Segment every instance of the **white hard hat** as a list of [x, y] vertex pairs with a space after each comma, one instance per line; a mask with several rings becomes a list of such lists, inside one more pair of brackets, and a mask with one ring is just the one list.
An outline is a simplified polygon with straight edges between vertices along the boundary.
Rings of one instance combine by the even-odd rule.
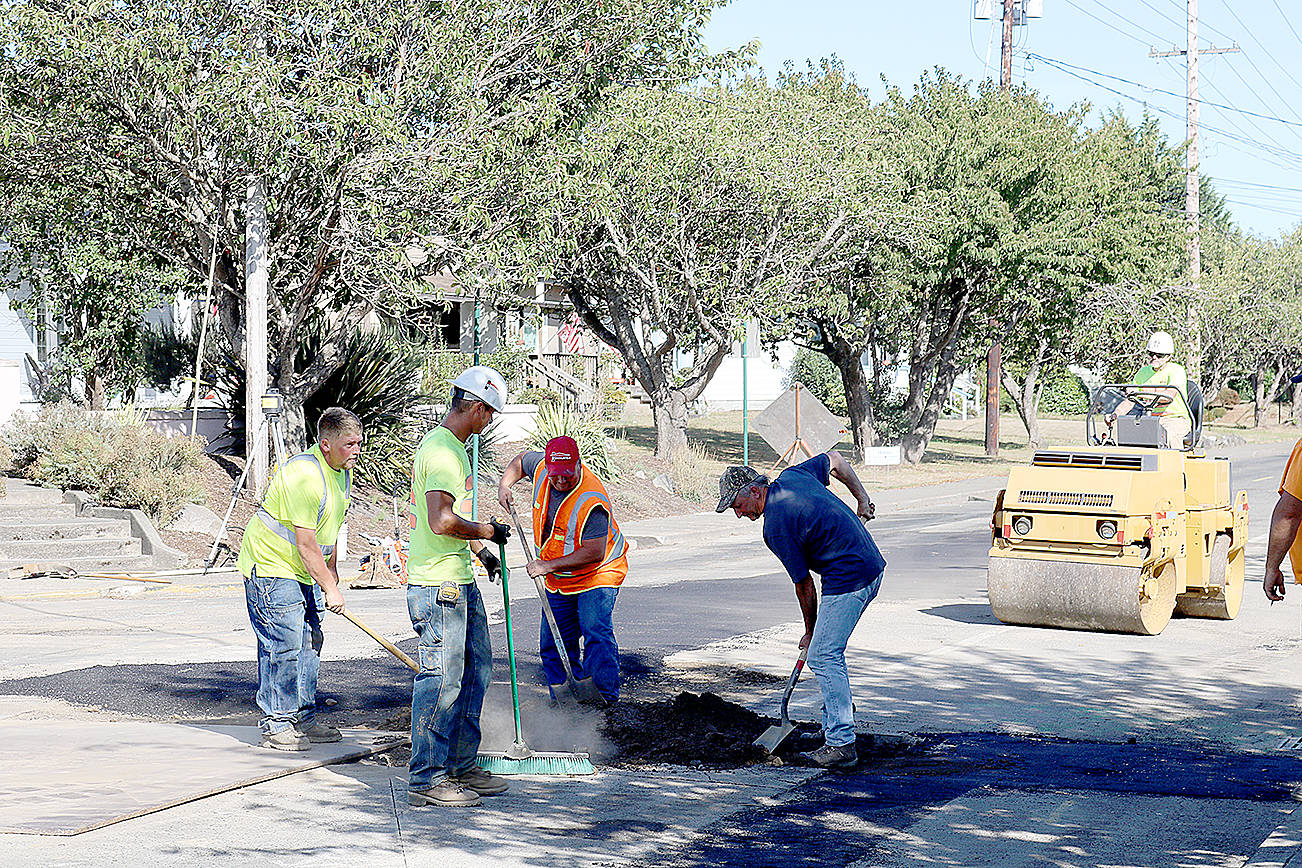
[[477, 364], [467, 369], [454, 380], [449, 381], [451, 385], [461, 389], [499, 412], [503, 411], [507, 401], [507, 385], [503, 376], [493, 368]]
[[1163, 355], [1170, 355], [1174, 353], [1174, 342], [1172, 336], [1168, 333], [1161, 331], [1157, 331], [1150, 338], [1147, 345], [1147, 352]]

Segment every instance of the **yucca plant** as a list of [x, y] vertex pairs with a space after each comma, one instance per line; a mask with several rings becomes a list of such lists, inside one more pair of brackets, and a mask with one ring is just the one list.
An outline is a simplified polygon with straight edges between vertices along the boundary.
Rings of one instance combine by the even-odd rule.
[[567, 403], [559, 402], [540, 405], [536, 417], [536, 429], [528, 441], [532, 449], [543, 450], [550, 439], [559, 436], [570, 436], [577, 442], [582, 462], [604, 479], [610, 479], [616, 476], [618, 471], [607, 450], [605, 428], [598, 415], [581, 411]]

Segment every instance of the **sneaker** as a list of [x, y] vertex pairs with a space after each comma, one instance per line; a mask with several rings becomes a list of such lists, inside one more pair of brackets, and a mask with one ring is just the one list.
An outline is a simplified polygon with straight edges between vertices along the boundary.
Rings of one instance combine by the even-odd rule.
[[409, 804], [416, 806], [430, 805], [452, 807], [472, 807], [481, 805], [482, 801], [478, 793], [465, 788], [449, 779], [445, 779], [438, 784], [425, 790], [409, 790]]
[[342, 738], [340, 730], [332, 726], [315, 722], [305, 727], [297, 727], [298, 731], [312, 743], [328, 743], [339, 742]]
[[506, 792], [509, 788], [508, 782], [501, 777], [493, 775], [488, 771], [478, 766], [474, 766], [468, 771], [458, 775], [449, 776], [449, 780], [481, 796], [492, 796]]
[[855, 745], [851, 743], [846, 745], [836, 746], [826, 744], [822, 747], [810, 752], [799, 754], [801, 759], [824, 768], [849, 768], [857, 765], [858, 759]]
[[293, 728], [289, 728], [272, 734], [263, 734], [262, 747], [286, 751], [304, 751], [310, 749], [310, 742], [308, 738]]

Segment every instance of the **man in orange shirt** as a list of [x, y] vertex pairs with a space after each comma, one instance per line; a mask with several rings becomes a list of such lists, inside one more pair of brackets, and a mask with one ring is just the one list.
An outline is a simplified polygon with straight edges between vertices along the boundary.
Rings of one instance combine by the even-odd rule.
[[[499, 501], [505, 510], [512, 507], [512, 486], [525, 476], [533, 480], [533, 533], [537, 558], [525, 566], [530, 576], [543, 578], [549, 604], [556, 618], [566, 652], [577, 678], [590, 677], [608, 703], [618, 700], [620, 673], [617, 644], [613, 627], [613, 611], [618, 590], [628, 573], [627, 546], [614, 517], [610, 498], [601, 479], [580, 461], [577, 443], [568, 436], [550, 439], [544, 452], [521, 452], [510, 462], [499, 483]], [[565, 672], [548, 623], [543, 618], [540, 635], [540, 650], [545, 675], [552, 693], [565, 682]]]
[[1295, 446], [1286, 465], [1279, 492], [1279, 497], [1271, 518], [1263, 586], [1266, 595], [1272, 602], [1283, 599], [1285, 592], [1285, 582], [1281, 567], [1285, 554], [1289, 555], [1295, 581], [1299, 581], [1302, 576], [1302, 542], [1299, 538], [1299, 530], [1302, 526], [1302, 439]]

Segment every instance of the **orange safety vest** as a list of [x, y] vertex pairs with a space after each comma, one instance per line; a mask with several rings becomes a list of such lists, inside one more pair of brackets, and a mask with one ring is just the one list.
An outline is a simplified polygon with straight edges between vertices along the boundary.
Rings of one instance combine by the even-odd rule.
[[575, 594], [600, 587], [620, 587], [627, 574], [627, 545], [615, 519], [609, 496], [601, 480], [581, 463], [579, 480], [573, 489], [562, 494], [563, 499], [557, 511], [554, 523], [548, 536], [544, 540], [544, 524], [549, 511], [549, 499], [555, 493], [548, 482], [545, 464], [540, 463], [535, 473], [533, 512], [533, 535], [540, 559], [551, 560], [573, 553], [580, 545], [583, 526], [594, 508], [598, 506], [604, 507], [609, 517], [604, 556], [601, 561], [572, 572], [552, 572], [545, 578], [545, 585], [550, 591], [568, 594]]

